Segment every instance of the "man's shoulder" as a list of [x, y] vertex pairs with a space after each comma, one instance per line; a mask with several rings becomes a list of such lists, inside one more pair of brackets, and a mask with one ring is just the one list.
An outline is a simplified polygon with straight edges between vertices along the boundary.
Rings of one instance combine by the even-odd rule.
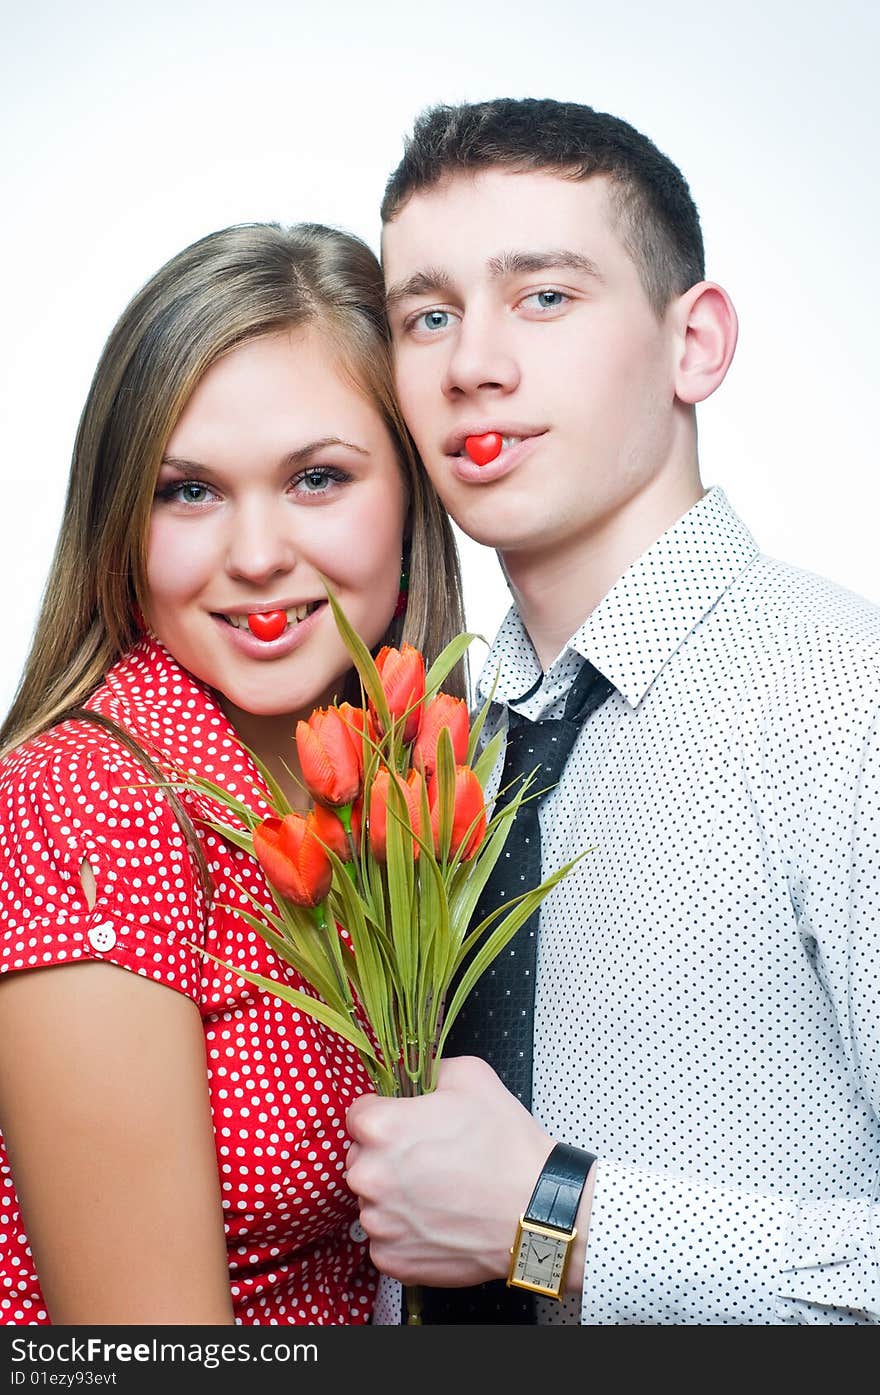
[[[742, 578], [730, 600], [732, 621], [727, 637], [727, 667], [739, 696], [740, 719], [761, 735], [767, 757], [773, 751], [795, 765], [802, 753], [822, 748], [822, 767], [840, 760], [846, 765], [860, 758], [880, 722], [880, 606], [831, 580], [777, 559], [760, 555]], [[834, 740], [824, 739], [833, 731]]]
[[838, 654], [842, 658], [853, 655], [880, 669], [880, 605], [830, 579], [776, 558], [760, 555], [744, 575], [735, 599], [743, 602], [758, 624], [771, 628], [778, 636], [785, 636], [799, 649]]

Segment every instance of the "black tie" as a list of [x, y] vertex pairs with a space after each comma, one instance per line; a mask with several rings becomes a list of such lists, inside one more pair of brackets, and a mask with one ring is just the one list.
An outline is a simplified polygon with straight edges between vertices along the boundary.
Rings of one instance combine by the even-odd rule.
[[[491, 874], [475, 911], [474, 925], [499, 905], [538, 885], [542, 879], [539, 804], [559, 778], [584, 721], [614, 690], [613, 685], [586, 660], [568, 694], [563, 718], [533, 722], [510, 710], [505, 759], [495, 811], [500, 811], [521, 786], [523, 778], [539, 767], [533, 788], [545, 794], [526, 799], [517, 812], [502, 853]], [[483, 1057], [494, 1069], [506, 1086], [527, 1108], [531, 1108], [535, 980], [539, 910], [528, 919], [476, 983], [452, 1027], [444, 1049], [444, 1057], [467, 1054]], [[526, 1324], [535, 1322], [534, 1295], [497, 1281], [470, 1288], [423, 1290], [423, 1322], [433, 1324], [478, 1323]]]

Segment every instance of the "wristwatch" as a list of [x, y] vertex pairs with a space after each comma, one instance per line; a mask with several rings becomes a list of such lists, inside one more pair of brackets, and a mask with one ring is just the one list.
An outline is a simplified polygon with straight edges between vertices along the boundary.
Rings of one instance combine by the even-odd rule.
[[574, 1146], [559, 1143], [552, 1150], [537, 1181], [526, 1211], [519, 1221], [515, 1241], [511, 1251], [511, 1261], [507, 1284], [561, 1300], [573, 1241], [577, 1233], [575, 1225], [579, 1205], [588, 1174], [596, 1159], [595, 1155]]

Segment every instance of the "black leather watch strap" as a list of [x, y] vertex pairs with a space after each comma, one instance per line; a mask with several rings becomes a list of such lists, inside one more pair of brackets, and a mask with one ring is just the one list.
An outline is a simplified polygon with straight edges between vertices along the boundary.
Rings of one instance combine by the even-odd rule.
[[524, 1222], [546, 1225], [564, 1232], [573, 1232], [581, 1198], [587, 1177], [597, 1157], [586, 1150], [558, 1142], [551, 1152], [540, 1174], [523, 1218]]

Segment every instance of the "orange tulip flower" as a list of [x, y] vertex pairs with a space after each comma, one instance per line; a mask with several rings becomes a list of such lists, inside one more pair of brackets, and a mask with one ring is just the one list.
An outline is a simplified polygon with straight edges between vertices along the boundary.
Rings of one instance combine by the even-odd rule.
[[316, 801], [332, 806], [340, 806], [353, 803], [360, 793], [362, 772], [362, 747], [360, 737], [346, 724], [336, 707], [314, 710], [307, 721], [299, 721], [296, 730], [296, 740], [303, 780]]
[[[379, 770], [372, 784], [370, 798], [369, 839], [370, 852], [377, 861], [385, 862], [387, 858], [387, 806], [390, 792], [391, 772], [384, 768]], [[421, 810], [423, 778], [419, 770], [411, 769], [405, 779], [399, 775], [393, 775], [405, 801], [411, 828], [416, 835], [421, 833]], [[414, 859], [418, 859], [420, 848], [414, 840]]]
[[[399, 649], [383, 646], [375, 660], [391, 716], [396, 719], [409, 711], [403, 731], [403, 741], [408, 744], [412, 742], [418, 733], [425, 693], [425, 671], [424, 658], [419, 650], [406, 643]], [[379, 718], [371, 703], [371, 713], [379, 727]]]
[[469, 739], [469, 716], [466, 702], [439, 691], [434, 698], [424, 706], [420, 727], [412, 751], [412, 763], [428, 777], [434, 772], [437, 760], [437, 744], [441, 730], [445, 727], [449, 729], [455, 763], [459, 765], [466, 761]]
[[[336, 812], [327, 806], [316, 804], [313, 811], [313, 829], [317, 835], [336, 855], [344, 863], [352, 860], [352, 849], [342, 823]], [[351, 825], [355, 850], [360, 848], [362, 818], [362, 801], [358, 800], [351, 807]]]
[[[449, 857], [453, 858], [463, 844], [461, 860], [466, 861], [473, 857], [478, 850], [485, 836], [487, 823], [483, 792], [478, 778], [470, 766], [458, 765], [455, 770], [454, 807]], [[435, 851], [440, 856], [439, 823], [439, 783], [435, 772], [429, 784], [429, 802]]]
[[289, 813], [284, 818], [268, 817], [253, 830], [254, 852], [269, 880], [280, 893], [297, 904], [306, 907], [315, 907], [326, 899], [331, 886], [332, 870], [328, 856], [315, 834], [313, 814]]
[[357, 749], [360, 766], [361, 776], [363, 773], [363, 738], [364, 734], [371, 742], [377, 742], [377, 732], [371, 713], [362, 707], [355, 707], [348, 703], [338, 704], [337, 709], [344, 722], [347, 726], [354, 744]]

